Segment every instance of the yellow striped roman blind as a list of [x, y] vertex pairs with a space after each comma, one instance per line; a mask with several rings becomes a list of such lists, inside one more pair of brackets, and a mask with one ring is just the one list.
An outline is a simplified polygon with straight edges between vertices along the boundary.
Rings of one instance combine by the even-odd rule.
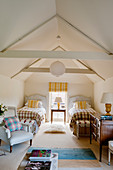
[[63, 92], [63, 91], [67, 92], [67, 83], [59, 82], [49, 82], [49, 92]]

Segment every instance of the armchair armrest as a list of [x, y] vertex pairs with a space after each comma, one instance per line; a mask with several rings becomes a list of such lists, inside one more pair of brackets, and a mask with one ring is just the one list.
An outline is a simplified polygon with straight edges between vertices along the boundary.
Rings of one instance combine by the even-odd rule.
[[7, 130], [7, 127], [6, 129], [3, 125], [1, 128], [0, 126], [0, 139], [7, 143], [9, 143], [9, 139], [11, 136], [11, 134], [9, 130]]
[[6, 131], [8, 139], [11, 137], [11, 133], [9, 129], [7, 128], [6, 127]]
[[9, 129], [3, 126], [3, 128], [6, 134], [7, 134], [7, 135], [8, 140], [11, 136], [11, 133]]

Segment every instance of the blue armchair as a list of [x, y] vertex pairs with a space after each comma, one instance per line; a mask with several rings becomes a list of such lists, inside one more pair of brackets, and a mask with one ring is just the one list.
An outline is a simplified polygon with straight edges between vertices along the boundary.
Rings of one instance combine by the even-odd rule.
[[[17, 144], [30, 140], [30, 147], [32, 144], [33, 134], [24, 130], [27, 128], [24, 128], [21, 130], [12, 131], [12, 132], [7, 128], [5, 126], [1, 126], [3, 127], [0, 127], [0, 146], [1, 144], [1, 140], [2, 140], [10, 145], [10, 152], [11, 154], [13, 145]], [[16, 108], [14, 107], [8, 107], [8, 112], [10, 113], [12, 112], [16, 115], [12, 115], [15, 116], [17, 117], [16, 110]], [[8, 115], [12, 116], [10, 114], [7, 113], [5, 116], [6, 118]]]

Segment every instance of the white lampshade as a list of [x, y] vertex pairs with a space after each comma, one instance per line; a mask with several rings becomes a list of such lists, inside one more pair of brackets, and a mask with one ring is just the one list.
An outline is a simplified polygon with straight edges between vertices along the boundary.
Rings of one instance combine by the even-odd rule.
[[62, 102], [62, 98], [60, 97], [56, 97], [55, 100], [55, 102], [60, 102], [58, 103]]
[[101, 103], [113, 103], [113, 93], [103, 93], [101, 101]]
[[65, 67], [63, 63], [59, 61], [57, 61], [53, 63], [50, 65], [50, 70], [51, 74], [52, 74], [58, 77], [59, 76], [65, 73]]

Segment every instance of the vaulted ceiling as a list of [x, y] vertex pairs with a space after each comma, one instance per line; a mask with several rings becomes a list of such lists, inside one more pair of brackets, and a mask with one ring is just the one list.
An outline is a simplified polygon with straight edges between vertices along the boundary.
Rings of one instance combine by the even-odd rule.
[[[68, 70], [70, 68], [74, 69], [78, 68], [83, 69], [88, 69], [92, 70], [96, 74], [82, 74], [88, 77], [91, 81], [96, 82], [96, 81], [105, 80], [113, 76], [113, 21], [112, 23], [113, 15], [113, 1], [99, 0], [92, 1], [90, 0], [83, 1], [83, 0], [35, 0], [24, 0], [20, 1], [16, 0], [8, 1], [10, 0], [0, 0], [0, 67], [0, 74], [10, 77], [25, 80], [30, 76], [37, 73], [27, 72], [23, 72], [24, 68], [34, 67], [41, 68], [49, 68], [52, 62], [58, 60], [62, 62]], [[78, 77], [78, 73], [73, 74], [69, 73], [75, 78]]]

